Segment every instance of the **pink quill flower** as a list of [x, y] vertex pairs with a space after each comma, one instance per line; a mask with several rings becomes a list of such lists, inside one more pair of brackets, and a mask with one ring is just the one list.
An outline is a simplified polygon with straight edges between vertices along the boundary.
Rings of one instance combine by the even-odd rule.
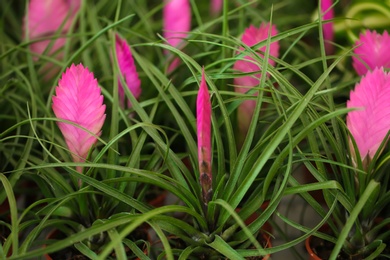
[[[369, 162], [374, 156], [383, 140], [390, 129], [390, 73], [384, 72], [383, 68], [375, 68], [372, 72], [368, 72], [355, 87], [354, 91], [351, 91], [349, 101], [347, 101], [347, 108], [358, 108], [356, 110], [349, 112], [346, 119], [348, 128], [357, 145], [363, 163]], [[351, 144], [351, 149], [353, 152], [353, 147]]]
[[210, 201], [212, 193], [212, 183], [211, 160], [211, 106], [210, 97], [207, 86], [205, 78], [204, 69], [202, 71], [202, 77], [199, 91], [197, 97], [196, 109], [197, 111], [197, 127], [198, 149], [198, 159], [200, 174], [200, 181], [202, 189], [203, 201], [206, 206], [209, 200]]
[[[116, 50], [116, 54], [119, 66], [120, 71], [124, 78], [126, 82], [127, 86], [136, 99], [138, 99], [142, 92], [141, 85], [141, 81], [140, 81], [132, 55], [130, 47], [125, 40], [121, 38], [117, 33], [116, 36], [116, 45], [115, 43]], [[118, 81], [119, 90], [118, 88], [119, 97], [119, 101], [122, 108], [125, 108], [125, 98], [124, 85], [123, 87], [119, 78]], [[127, 100], [127, 105], [129, 108], [132, 106], [130, 100]]]
[[[334, 39], [334, 30], [333, 23], [325, 23], [327, 24], [323, 24], [323, 34], [325, 42], [325, 50], [327, 54], [329, 54], [333, 52], [334, 47], [331, 43]], [[320, 5], [323, 20], [330, 20], [334, 18], [334, 11], [331, 7], [333, 4], [333, 0], [321, 0]]]
[[[33, 53], [42, 54], [47, 50], [47, 54], [54, 57], [59, 60], [63, 59], [63, 54], [60, 50], [65, 44], [67, 40], [64, 35], [69, 29], [81, 5], [81, 0], [30, 0], [28, 7], [28, 15], [25, 16], [23, 22], [23, 37], [26, 37], [26, 31], [28, 31], [28, 40], [36, 40], [43, 37], [48, 37], [56, 35], [59, 35], [58, 38], [51, 40], [43, 40], [35, 42], [30, 45], [30, 49]], [[48, 63], [44, 68], [46, 74], [44, 79], [48, 79], [58, 72], [59, 68], [52, 65], [52, 63]], [[38, 60], [38, 58], [34, 56], [34, 60]]]
[[[72, 155], [74, 162], [84, 162], [86, 159], [91, 148], [97, 141], [97, 136], [100, 136], [102, 127], [106, 117], [105, 112], [106, 107], [103, 103], [103, 97], [101, 94], [101, 90], [93, 74], [81, 64], [77, 65], [73, 64], [62, 76], [56, 89], [56, 96], [52, 97], [53, 102], [52, 107], [54, 113], [58, 119], [70, 121], [88, 130], [85, 130], [68, 123], [63, 122], [59, 122], [58, 125], [63, 135], [67, 145]], [[77, 170], [81, 173], [83, 168], [78, 166]]]
[[[247, 73], [252, 72], [258, 72], [250, 76], [237, 77], [234, 79], [235, 91], [241, 93], [245, 93], [252, 88], [259, 85], [261, 76], [259, 63], [258, 65], [253, 58], [249, 56], [246, 56], [241, 60], [236, 61], [233, 67], [234, 70]], [[242, 38], [242, 42], [250, 47], [255, 45], [258, 43], [267, 39], [269, 34], [274, 37], [278, 32], [275, 25], [271, 25], [268, 23], [262, 23], [258, 29], [252, 25], [244, 31]], [[239, 116], [238, 117], [238, 122], [241, 134], [246, 133], [250, 123], [256, 103], [254, 100], [247, 100], [242, 103], [238, 109]], [[277, 57], [279, 56], [279, 41], [270, 43], [269, 49], [270, 56]], [[264, 53], [266, 50], [267, 46], [263, 46], [257, 50], [259, 50]], [[274, 66], [276, 61], [269, 59], [268, 61], [270, 65]], [[261, 53], [259, 53], [260, 58], [265, 56]], [[240, 47], [240, 51], [245, 48]]]
[[[80, 7], [80, 0], [30, 0], [28, 7], [28, 15], [24, 19], [24, 31], [28, 30], [29, 35], [28, 36], [30, 40], [32, 40], [53, 35], [57, 33], [61, 28], [61, 34], [68, 31], [72, 23], [74, 18]], [[51, 42], [51, 40], [43, 40], [30, 45], [31, 50], [36, 53], [42, 54]], [[56, 39], [50, 52], [50, 53], [54, 53], [64, 45], [67, 40], [64, 38]]]
[[369, 70], [371, 71], [377, 67], [390, 68], [390, 55], [389, 51], [390, 45], [390, 37], [387, 31], [384, 31], [383, 36], [375, 31], [371, 31], [367, 30], [365, 33], [361, 33], [359, 38], [355, 44], [357, 46], [354, 51], [353, 62], [353, 66], [358, 74], [362, 75], [366, 74]]
[[216, 15], [220, 13], [223, 5], [223, 0], [212, 0], [211, 2], [210, 11], [212, 15]]
[[[163, 9], [163, 33], [164, 37], [172, 47], [179, 47], [180, 44], [187, 35], [191, 28], [191, 8], [189, 0], [164, 0], [165, 5]], [[173, 71], [179, 64], [179, 60], [178, 59], [172, 63], [168, 69], [169, 72]]]

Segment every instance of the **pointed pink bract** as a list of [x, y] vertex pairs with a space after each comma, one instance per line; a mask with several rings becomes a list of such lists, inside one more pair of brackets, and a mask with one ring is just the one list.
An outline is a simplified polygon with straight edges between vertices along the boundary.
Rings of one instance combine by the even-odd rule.
[[[80, 0], [30, 0], [28, 7], [28, 15], [24, 19], [24, 31], [26, 31], [28, 26], [29, 39], [32, 40], [42, 37], [50, 36], [56, 34], [61, 29], [61, 35], [68, 31], [81, 4]], [[51, 40], [44, 40], [31, 44], [30, 48], [34, 53], [42, 54], [49, 45]], [[55, 40], [54, 44], [49, 53], [54, 53], [64, 45], [67, 39], [63, 38], [60, 38]]]
[[372, 72], [368, 72], [361, 80], [350, 94], [350, 99], [347, 103], [347, 108], [355, 108], [359, 109], [348, 113], [347, 118], [347, 126], [353, 137], [358, 147], [361, 158], [364, 161], [368, 156], [371, 160], [390, 129], [390, 74], [383, 71], [383, 68], [377, 68]]
[[[210, 97], [205, 79], [204, 70], [202, 72], [202, 77], [198, 94], [197, 99], [196, 107], [197, 113], [197, 126], [198, 148], [198, 156], [199, 168], [202, 171], [206, 171], [206, 173], [211, 179], [211, 106]], [[207, 165], [209, 167], [204, 167]]]
[[102, 127], [105, 120], [105, 106], [103, 103], [103, 97], [101, 94], [101, 90], [96, 80], [91, 72], [81, 64], [77, 65], [73, 64], [62, 76], [56, 89], [56, 96], [53, 96], [53, 103], [52, 108], [57, 118], [70, 121], [90, 131], [90, 133], [80, 128], [68, 123], [63, 122], [59, 122], [58, 125], [63, 135], [67, 145], [72, 154], [74, 162], [84, 162], [91, 147], [98, 141], [96, 136], [100, 136]]
[[[271, 25], [268, 23], [262, 23], [258, 29], [252, 25], [246, 29], [242, 37], [242, 42], [249, 46], [253, 46], [262, 41], [266, 40], [269, 34], [274, 37], [278, 32], [275, 25]], [[238, 118], [238, 123], [242, 133], [245, 133], [249, 126], [256, 103], [254, 100], [247, 100], [241, 104], [238, 110], [239, 115]], [[235, 91], [241, 93], [245, 93], [253, 87], [259, 85], [261, 76], [260, 72], [249, 76], [237, 77], [234, 79]], [[234, 70], [247, 73], [260, 71], [260, 67], [251, 56], [246, 56], [241, 60], [236, 61], [233, 67]], [[270, 56], [277, 57], [279, 56], [279, 42], [271, 42], [269, 49]], [[258, 49], [262, 52], [266, 52], [267, 45]], [[275, 65], [275, 61], [270, 59], [267, 61], [273, 66]], [[264, 55], [259, 52], [258, 56], [264, 57]], [[241, 47], [240, 50], [245, 49]]]
[[[325, 23], [327, 24], [323, 24], [323, 34], [325, 42], [325, 50], [327, 54], [329, 54], [333, 52], [334, 47], [331, 43], [334, 39], [334, 32], [333, 23]], [[321, 0], [320, 6], [321, 10], [322, 15], [323, 13], [322, 19], [325, 20], [330, 20], [334, 18], [334, 11], [331, 7], [333, 4], [333, 0]]]
[[223, 0], [212, 0], [211, 3], [210, 7], [210, 11], [212, 15], [216, 15], [220, 13], [223, 5]]
[[[130, 47], [125, 40], [118, 35], [116, 35], [116, 53], [120, 71], [124, 78], [126, 82], [127, 86], [136, 99], [138, 99], [142, 92], [141, 85], [141, 81], [140, 81], [132, 55]], [[118, 83], [119, 89], [118, 88], [119, 97], [119, 101], [123, 109], [125, 106], [125, 93], [122, 85], [120, 79], [118, 79]], [[128, 107], [131, 107], [131, 103], [128, 99], [127, 103]]]
[[[163, 35], [167, 40], [170, 45], [174, 47], [178, 47], [182, 41], [187, 35], [191, 28], [191, 8], [189, 0], [164, 0], [165, 5], [163, 9]], [[178, 66], [179, 62], [175, 61], [175, 64], [169, 67], [169, 71], [172, 71]]]
[[367, 30], [366, 32], [361, 34], [355, 45], [358, 46], [354, 51], [353, 62], [353, 66], [359, 75], [363, 75], [367, 73], [367, 71], [371, 71], [378, 67], [390, 68], [390, 52], [388, 51], [390, 47], [390, 36], [386, 30], [382, 35], [375, 31], [371, 31]]
[[[262, 41], [266, 40], [268, 37], [269, 31], [271, 36], [275, 36], [278, 32], [275, 25], [271, 27], [269, 23], [262, 23], [258, 29], [252, 25], [244, 31], [242, 38], [242, 42], [250, 47], [255, 45]], [[256, 74], [251, 76], [246, 76], [238, 78], [235, 78], [235, 85], [237, 86], [236, 91], [243, 93], [247, 92], [250, 88], [259, 84], [261, 73]], [[236, 61], [233, 68], [238, 71], [243, 72], [252, 72], [259, 71], [260, 67], [251, 56], [246, 56], [241, 60]], [[279, 41], [270, 43], [269, 49], [270, 56], [277, 57], [279, 56]], [[267, 46], [264, 46], [257, 49], [262, 52], [266, 52]], [[275, 65], [275, 61], [269, 58], [268, 62], [273, 66]], [[264, 57], [264, 55], [259, 52], [259, 56]], [[240, 46], [240, 50], [244, 50], [244, 48]]]

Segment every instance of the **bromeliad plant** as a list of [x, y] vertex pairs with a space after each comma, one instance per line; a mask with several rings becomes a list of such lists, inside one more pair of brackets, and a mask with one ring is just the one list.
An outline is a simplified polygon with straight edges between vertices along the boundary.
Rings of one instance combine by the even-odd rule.
[[[315, 151], [320, 155], [312, 160], [314, 164], [304, 163], [319, 182], [326, 180], [336, 180], [340, 186], [339, 191], [324, 190], [324, 198], [330, 213], [325, 212], [315, 200], [307, 199], [310, 203], [324, 219], [317, 227], [318, 228], [326, 221], [329, 228], [326, 232], [322, 228], [321, 238], [329, 242], [328, 248], [319, 256], [324, 259], [375, 259], [388, 256], [387, 244], [390, 238], [388, 227], [390, 221], [387, 208], [389, 207], [389, 177], [387, 173], [389, 165], [389, 157], [387, 145], [390, 128], [390, 109], [388, 101], [390, 91], [389, 76], [386, 70], [390, 60], [384, 50], [388, 45], [388, 34], [385, 30], [382, 34], [368, 30], [361, 33], [359, 38], [355, 42], [353, 50], [352, 65], [358, 75], [354, 76], [358, 82], [350, 93], [346, 105], [348, 111], [346, 117], [346, 124], [341, 118], [321, 127], [308, 138], [311, 151]], [[334, 97], [330, 97], [330, 111], [335, 110]], [[376, 3], [372, 5], [362, 2], [356, 4], [361, 7], [374, 7]], [[316, 248], [318, 252], [322, 249]]]
[[[4, 217], [0, 223], [8, 232], [0, 250], [0, 258], [21, 259], [38, 257], [46, 253], [63, 253], [70, 247], [79, 254], [94, 259], [225, 259], [266, 258], [271, 254], [294, 247], [314, 232], [334, 243], [333, 257], [341, 251], [376, 256], [384, 246], [380, 239], [388, 237], [380, 229], [389, 223], [387, 212], [379, 210], [388, 204], [387, 177], [385, 170], [388, 166], [386, 101], [389, 76], [381, 66], [387, 67], [387, 62], [370, 63], [369, 49], [382, 50], [364, 44], [366, 37], [389, 38], [386, 33], [366, 33], [354, 46], [354, 51], [340, 51], [335, 42], [349, 24], [335, 19], [332, 8], [340, 5], [337, 1], [322, 1], [291, 5], [287, 2], [275, 5], [275, 1], [191, 1], [187, 0], [145, 1], [119, 1], [63, 0], [55, 10], [54, 0], [26, 1], [27, 12], [15, 11], [2, 15], [9, 24], [18, 25], [20, 35], [5, 26], [0, 47], [5, 50], [0, 56], [1, 76], [0, 105], [3, 110], [0, 137], [1, 172], [0, 179], [5, 189], [0, 192], [0, 201], [9, 200], [11, 219]], [[333, 233], [325, 235], [298, 225], [277, 211], [285, 194], [302, 194], [323, 218], [320, 224], [328, 221]], [[270, 248], [270, 236], [280, 237], [280, 230], [274, 223], [275, 219], [284, 221], [294, 228], [305, 231], [304, 235]], [[19, 209], [14, 195], [19, 188], [19, 179], [34, 180], [38, 197]], [[150, 206], [147, 200], [149, 191], [156, 187], [174, 198], [161, 207]], [[292, 173], [303, 163], [320, 182], [301, 186]], [[305, 192], [323, 188], [330, 209], [329, 214]], [[354, 66], [370, 70], [361, 80], [343, 60], [350, 54], [355, 57]], [[149, 238], [134, 236], [139, 227], [147, 228], [158, 237], [154, 242], [144, 242]], [[65, 237], [46, 240], [45, 233], [54, 228], [58, 228]], [[0, 11], [18, 8], [16, 2], [2, 0]], [[359, 81], [346, 109], [344, 102], [352, 84]], [[44, 73], [54, 63], [62, 72]], [[318, 18], [310, 23], [311, 10], [317, 8]], [[270, 222], [278, 234], [266, 228]], [[332, 173], [325, 172], [325, 165], [330, 165]], [[340, 117], [348, 112], [347, 123]], [[42, 3], [48, 3], [49, 12], [43, 8]], [[329, 86], [340, 82], [336, 90]], [[24, 29], [20, 26], [25, 15]], [[367, 119], [376, 121], [364, 124]]]
[[[27, 212], [35, 212], [36, 216], [42, 216], [42, 222], [34, 227], [22, 245], [19, 253], [22, 257], [32, 244], [37, 241], [43, 229], [51, 230], [45, 240], [45, 247], [28, 253], [29, 257], [51, 252], [50, 258], [55, 259], [64, 254], [74, 257], [80, 255], [88, 255], [94, 258], [99, 254], [102, 258], [112, 255], [124, 257], [129, 249], [140, 257], [147, 248], [148, 233], [137, 231], [131, 232], [143, 222], [136, 223], [131, 230], [127, 231], [119, 246], [112, 248], [105, 246], [111, 241], [115, 241], [115, 237], [124, 229], [124, 224], [134, 223], [135, 215], [131, 213], [136, 207], [145, 213], [152, 208], [141, 202], [142, 194], [134, 194], [139, 200], [138, 205], [134, 206], [134, 202], [128, 202], [132, 199], [121, 197], [123, 191], [130, 193], [132, 189], [126, 189], [125, 182], [115, 180], [116, 175], [110, 176], [110, 172], [115, 169], [102, 165], [98, 166], [97, 160], [103, 156], [102, 151], [93, 159], [94, 147], [102, 133], [102, 128], [106, 118], [106, 109], [101, 92], [101, 88], [91, 72], [81, 64], [77, 65], [72, 64], [63, 74], [55, 90], [52, 108], [54, 113], [58, 120], [57, 124], [63, 136], [68, 150], [74, 163], [70, 165], [66, 163], [48, 164], [41, 169], [45, 179], [50, 185], [50, 189], [43, 192], [47, 198], [33, 203]], [[118, 63], [121, 69], [128, 72], [129, 68], [123, 67], [123, 63]], [[111, 190], [115, 195], [107, 196], [107, 190]], [[40, 187], [44, 187], [43, 182], [38, 182]], [[105, 146], [103, 152], [108, 149], [109, 145]], [[99, 184], [100, 180], [107, 184]], [[92, 187], [88, 181], [93, 181]], [[122, 177], [127, 175], [123, 172]]]
[[[174, 125], [170, 148], [164, 161], [169, 175], [166, 179], [173, 185], [166, 188], [184, 204], [185, 214], [178, 218], [156, 218], [159, 227], [167, 233], [170, 243], [158, 257], [177, 257], [181, 259], [243, 259], [247, 257], [261, 257], [304, 241], [304, 236], [286, 245], [270, 249], [263, 249], [258, 240], [265, 231], [264, 225], [271, 220], [271, 216], [285, 193], [294, 193], [303, 192], [297, 187], [286, 189], [293, 169], [293, 152], [298, 144], [312, 130], [313, 124], [305, 128], [298, 122], [314, 95], [325, 79], [326, 75], [320, 78], [304, 98], [295, 88], [274, 66], [279, 62], [272, 47], [279, 39], [287, 39], [290, 32], [278, 36], [269, 22], [259, 29], [251, 28], [252, 33], [245, 35], [250, 41], [239, 40], [193, 33], [186, 40], [190, 43], [211, 43], [214, 39], [223, 42], [223, 48], [232, 48], [232, 53], [221, 61], [225, 65], [221, 68], [216, 64], [206, 65], [203, 74], [198, 60], [164, 44], [158, 45], [165, 49], [175, 51], [190, 74], [184, 82], [170, 81], [155, 65], [148, 61], [141, 62], [141, 70], [151, 78], [163, 101], [170, 108], [163, 115]], [[245, 133], [240, 132], [237, 116], [243, 116], [238, 108], [247, 101], [252, 101], [251, 112]], [[204, 54], [198, 59], [208, 61], [209, 55], [223, 52], [217, 47]], [[194, 79], [201, 78], [196, 102], [189, 97], [194, 96]], [[303, 76], [289, 65], [284, 62], [282, 67], [298, 77]], [[196, 103], [196, 118], [189, 105]], [[241, 135], [242, 144], [237, 146], [236, 135]], [[238, 95], [234, 87], [247, 89]], [[241, 68], [233, 67], [238, 61], [243, 61]], [[247, 81], [241, 80], [239, 87], [234, 84], [247, 76]], [[233, 86], [224, 83], [226, 79], [230, 79]], [[269, 203], [265, 210], [260, 210], [264, 203]], [[280, 83], [281, 90], [276, 91], [275, 86]], [[318, 24], [314, 23], [306, 26], [315, 28]], [[325, 184], [337, 187], [333, 181]], [[255, 84], [247, 84], [252, 78]], [[230, 70], [226, 71], [224, 66], [230, 66]], [[190, 165], [184, 163], [189, 157]], [[196, 128], [197, 142], [194, 137]], [[207, 26], [198, 29], [207, 30]], [[241, 35], [244, 30], [236, 34]], [[210, 135], [210, 123], [212, 130]]]
[[[321, 84], [317, 83], [303, 99], [290, 80], [290, 75], [307, 80], [293, 65], [279, 59], [273, 47], [284, 40], [290, 45], [296, 40], [289, 38], [318, 27], [316, 22], [278, 34], [272, 21], [263, 21], [262, 17], [269, 17], [272, 12], [265, 2], [261, 17], [253, 12], [248, 36], [244, 33], [249, 24], [229, 27], [231, 22], [236, 23], [242, 12], [250, 12], [255, 5], [249, 1], [223, 2], [223, 11], [211, 18], [203, 18], [198, 14], [209, 13], [209, 3], [204, 2], [171, 0], [151, 7], [151, 1], [119, 1], [116, 6], [106, 0], [93, 5], [91, 1], [80, 1], [78, 5], [57, 16], [48, 16], [57, 23], [46, 22], [42, 25], [54, 25], [36, 38], [31, 35], [19, 46], [18, 36], [5, 37], [12, 48], [0, 57], [11, 63], [2, 77], [18, 78], [17, 84], [10, 79], [8, 86], [18, 86], [2, 93], [6, 104], [18, 104], [10, 110], [5, 104], [5, 111], [14, 115], [12, 123], [1, 132], [1, 155], [6, 155], [8, 163], [2, 169], [9, 179], [5, 191], [0, 194], [2, 199], [11, 194], [19, 178], [27, 174], [37, 184], [40, 196], [17, 215], [16, 202], [12, 198], [12, 223], [3, 223], [12, 231], [0, 252], [2, 257], [12, 253], [11, 259], [34, 258], [46, 253], [63, 252], [69, 247], [91, 258], [126, 258], [131, 250], [138, 257], [196, 259], [200, 257], [239, 259], [246, 257], [261, 257], [291, 247], [305, 238], [274, 248], [268, 248], [257, 240], [269, 231], [263, 227], [270, 221], [284, 194], [293, 168], [293, 151], [310, 129], [301, 132], [303, 125], [298, 121]], [[142, 252], [145, 238], [133, 240], [128, 236], [145, 221], [156, 233], [164, 248]], [[144, 197], [151, 186], [157, 186], [171, 193], [181, 204], [172, 203], [156, 209], [147, 204]], [[51, 62], [57, 63], [64, 72], [43, 81], [36, 67], [44, 68]], [[237, 118], [244, 116], [238, 109], [249, 101], [251, 105], [244, 132], [240, 132]], [[58, 239], [45, 239], [44, 232], [57, 227], [66, 236]], [[179, 1], [181, 7], [182, 24], [170, 10]], [[45, 44], [39, 53], [28, 47], [42, 40]], [[154, 22], [156, 12], [160, 12], [163, 21]], [[180, 61], [175, 64], [168, 55], [173, 54]], [[12, 64], [14, 60], [26, 61], [25, 65]], [[19, 97], [29, 97], [27, 113], [24, 99]], [[16, 147], [11, 154], [6, 150], [9, 145]], [[25, 236], [20, 244], [17, 236], [20, 232]], [[125, 39], [137, 43], [130, 48]], [[155, 28], [161, 33], [163, 39], [156, 36]], [[17, 16], [7, 15], [14, 23]], [[196, 102], [200, 113], [194, 113]], [[7, 3], [1, 1], [1, 7], [8, 7]], [[197, 103], [198, 84], [201, 88]], [[197, 22], [189, 25], [193, 16]], [[235, 87], [246, 91], [235, 92]], [[199, 63], [205, 66], [204, 74]], [[28, 1], [27, 5], [40, 1]], [[144, 86], [141, 95], [140, 83]], [[252, 78], [255, 83], [247, 84]], [[74, 1], [61, 1], [70, 4]]]
[[[140, 169], [140, 151], [149, 145], [145, 133], [140, 138], [136, 132], [143, 124], [133, 123], [125, 110], [136, 104], [141, 91], [139, 78], [127, 42], [115, 34], [109, 34], [112, 38], [112, 60], [109, 59], [109, 49], [98, 55], [104, 64], [112, 65], [110, 75], [113, 87], [109, 88], [107, 82], [100, 86], [88, 67], [81, 65], [70, 65], [62, 75], [55, 90], [39, 77], [32, 61], [37, 61], [34, 50], [27, 51], [30, 66], [28, 75], [33, 78], [34, 84], [21, 84], [19, 96], [24, 97], [31, 93], [31, 111], [18, 117], [14, 125], [2, 130], [2, 154], [7, 154], [7, 162], [1, 170], [7, 172], [9, 180], [3, 179], [6, 191], [2, 190], [1, 198], [9, 197], [12, 216], [12, 225], [1, 222], [11, 233], [0, 253], [2, 258], [10, 254], [16, 259], [22, 259], [38, 257], [46, 253], [55, 253], [68, 255], [69, 251], [95, 258], [99, 255], [103, 260], [114, 255], [119, 259], [145, 255], [148, 235], [137, 237], [133, 231], [149, 218], [145, 213], [149, 212], [154, 208], [145, 201], [151, 184], [138, 182], [144, 175], [148, 181], [153, 174], [131, 174]], [[16, 212], [17, 207], [12, 190], [20, 177], [25, 175], [35, 182], [36, 194], [26, 208], [20, 208], [20, 216]], [[19, 140], [18, 136], [27, 126], [26, 145], [10, 153], [3, 149], [8, 140]], [[65, 23], [64, 17], [74, 16], [67, 10], [63, 16], [51, 16], [53, 23], [45, 22], [42, 26], [50, 27]], [[143, 157], [142, 168], [146, 171], [157, 168], [162, 160], [154, 159], [147, 163]], [[45, 238], [45, 233], [53, 229], [58, 230], [62, 237]], [[52, 9], [55, 1], [33, 1], [29, 4], [45, 4]], [[42, 50], [42, 64], [49, 65], [45, 61], [51, 52]], [[63, 45], [55, 51], [63, 57], [68, 56]], [[90, 50], [97, 50], [91, 40], [87, 45]], [[48, 113], [47, 117], [38, 119], [37, 113]], [[119, 124], [126, 124], [127, 129], [119, 132]], [[98, 35], [108, 31], [110, 27], [98, 30]], [[97, 21], [96, 14], [92, 13], [88, 17]], [[81, 42], [80, 38], [73, 35], [72, 40]], [[19, 243], [19, 233], [23, 235], [23, 243]], [[54, 118], [49, 105], [45, 106], [45, 103], [52, 104]], [[52, 44], [57, 42], [57, 36], [53, 36]], [[17, 70], [17, 75], [24, 78], [23, 73]], [[41, 47], [50, 49], [50, 44], [45, 41], [46, 47]], [[25, 21], [31, 25], [35, 21]], [[73, 1], [63, 1], [69, 4]], [[31, 85], [38, 88], [33, 90]], [[125, 148], [119, 146], [124, 143]]]
[[[338, 257], [349, 259], [376, 258], [387, 254], [386, 249], [386, 244], [390, 237], [388, 226], [390, 221], [387, 209], [389, 205], [389, 178], [387, 171], [389, 164], [389, 157], [386, 147], [390, 125], [390, 108], [387, 100], [390, 92], [389, 74], [381, 68], [376, 68], [372, 72], [368, 72], [355, 87], [351, 93], [346, 105], [349, 110], [345, 124], [336, 125], [341, 132], [342, 144], [338, 143], [335, 137], [327, 130], [321, 128], [320, 139], [325, 152], [324, 157], [315, 159], [315, 166], [307, 164], [311, 172], [320, 181], [332, 179], [337, 181], [342, 188], [339, 192], [324, 191], [325, 200], [331, 212], [331, 216], [327, 221], [330, 231], [320, 237], [333, 243], [330, 250], [324, 253], [320, 258], [331, 259]], [[309, 144], [315, 149], [320, 149], [314, 140]], [[324, 217], [326, 212], [315, 206]], [[312, 205], [317, 205], [314, 201], [310, 201]]]

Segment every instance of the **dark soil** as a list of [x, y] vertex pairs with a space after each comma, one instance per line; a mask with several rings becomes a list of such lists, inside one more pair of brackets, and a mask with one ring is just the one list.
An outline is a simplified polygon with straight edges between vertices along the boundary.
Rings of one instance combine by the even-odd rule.
[[[329, 258], [334, 247], [334, 244], [330, 242], [317, 237], [313, 237], [315, 236], [311, 237], [310, 244], [313, 251], [317, 256], [324, 260], [329, 259]], [[339, 259], [350, 259], [347, 255], [343, 254], [345, 255], [340, 255], [336, 258]]]

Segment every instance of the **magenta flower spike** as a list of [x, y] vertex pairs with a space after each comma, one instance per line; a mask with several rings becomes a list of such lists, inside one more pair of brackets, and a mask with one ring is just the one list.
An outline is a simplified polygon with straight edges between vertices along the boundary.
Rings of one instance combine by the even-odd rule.
[[198, 149], [198, 159], [200, 174], [200, 182], [202, 190], [203, 201], [205, 205], [210, 201], [212, 194], [212, 183], [211, 160], [211, 106], [210, 97], [207, 86], [205, 78], [204, 69], [202, 69], [202, 77], [199, 91], [197, 97], [196, 109], [197, 111], [197, 127]]
[[[348, 128], [355, 141], [364, 165], [371, 161], [385, 137], [390, 129], [390, 73], [384, 72], [383, 68], [376, 68], [372, 72], [368, 72], [355, 87], [354, 91], [351, 91], [349, 101], [347, 101], [347, 108], [358, 108], [356, 110], [349, 112], [346, 119]], [[351, 144], [351, 149], [353, 152], [353, 147]]]
[[212, 15], [217, 15], [221, 12], [223, 4], [223, 0], [212, 0], [211, 2], [210, 11]]
[[[65, 33], [69, 30], [74, 18], [80, 7], [81, 0], [30, 0], [28, 7], [28, 15], [24, 19], [24, 32], [28, 27], [28, 36], [31, 41], [40, 38], [55, 35], [61, 27], [61, 33]], [[30, 45], [31, 51], [40, 54], [42, 54], [51, 42], [51, 40], [43, 40]], [[67, 40], [63, 37], [55, 40], [52, 48], [49, 53], [54, 53], [64, 45]]]
[[[327, 24], [323, 24], [323, 35], [325, 42], [325, 50], [327, 54], [329, 54], [333, 52], [334, 47], [331, 43], [334, 39], [334, 30], [333, 23], [325, 23]], [[334, 11], [331, 7], [333, 4], [333, 0], [321, 0], [320, 6], [321, 10], [322, 18], [324, 20], [330, 20], [334, 18]]]
[[[72, 155], [74, 162], [84, 162], [86, 159], [91, 148], [97, 141], [97, 136], [100, 136], [102, 127], [106, 117], [105, 112], [106, 107], [103, 103], [103, 97], [101, 94], [101, 90], [93, 74], [81, 64], [77, 65], [73, 64], [62, 76], [56, 89], [56, 96], [52, 97], [53, 102], [52, 107], [55, 115], [58, 119], [70, 121], [88, 130], [87, 131], [76, 126], [65, 122], [58, 122], [58, 125], [64, 137], [66, 143]], [[77, 170], [82, 174], [82, 167], [77, 167]]]
[[[262, 23], [258, 29], [252, 25], [244, 31], [242, 38], [242, 42], [247, 45], [251, 47], [262, 41], [267, 40], [269, 32], [271, 29], [270, 35], [273, 36], [277, 35], [278, 32], [275, 25], [271, 27], [269, 23]], [[258, 85], [261, 77], [261, 73], [258, 73], [253, 76], [246, 76], [238, 78], [235, 78], [236, 91], [243, 93], [246, 93], [250, 88]], [[236, 61], [233, 68], [238, 71], [243, 72], [255, 72], [260, 70], [260, 66], [255, 62], [253, 58], [249, 56], [246, 56], [241, 60]], [[277, 57], [279, 56], [279, 42], [276, 41], [271, 43], [269, 47], [270, 56]], [[264, 53], [266, 50], [266, 46], [259, 48], [258, 50]], [[269, 58], [268, 62], [273, 66], [275, 65], [275, 61]], [[261, 53], [259, 53], [260, 58], [265, 56]], [[240, 50], [244, 50], [244, 48], [240, 46]]]
[[[130, 91], [137, 100], [142, 92], [141, 86], [141, 82], [139, 78], [131, 51], [130, 47], [125, 40], [121, 38], [117, 33], [115, 37], [116, 38], [116, 42], [115, 46], [116, 50], [116, 55], [118, 62], [120, 71], [123, 76]], [[125, 98], [124, 85], [123, 87], [119, 78], [118, 81], [119, 90], [118, 88], [119, 100], [120, 104], [122, 108], [125, 108]], [[132, 106], [130, 100], [127, 100], [127, 105], [129, 109]]]
[[[259, 63], [258, 65], [253, 58], [249, 56], [245, 56], [243, 59], [235, 62], [233, 69], [237, 71], [246, 73], [253, 72], [258, 72], [250, 76], [237, 77], [234, 79], [235, 91], [241, 93], [245, 93], [252, 88], [259, 85], [261, 76]], [[244, 31], [242, 38], [243, 43], [249, 46], [253, 46], [262, 41], [266, 40], [269, 34], [274, 37], [278, 32], [275, 25], [271, 25], [268, 23], [262, 23], [258, 29], [252, 25]], [[254, 100], [247, 100], [242, 103], [238, 109], [239, 114], [238, 119], [239, 128], [242, 135], [246, 134], [248, 128], [251, 120], [256, 103]], [[271, 42], [269, 49], [270, 56], [277, 57], [279, 56], [279, 42]], [[276, 61], [269, 59], [268, 61], [270, 65], [274, 66]], [[264, 53], [266, 50], [266, 45], [258, 49]], [[263, 57], [265, 56], [259, 52], [259, 56]], [[240, 47], [240, 51], [245, 48]]]
[[390, 68], [390, 55], [389, 51], [390, 45], [390, 36], [386, 30], [382, 35], [375, 31], [371, 31], [367, 30], [365, 33], [361, 33], [359, 38], [355, 44], [356, 47], [354, 51], [353, 62], [353, 66], [359, 75], [366, 75], [367, 71], [371, 71], [378, 67]]
[[[163, 9], [163, 35], [170, 45], [174, 47], [179, 47], [180, 44], [187, 35], [191, 28], [191, 8], [189, 0], [164, 0], [165, 5]], [[180, 63], [177, 57], [170, 65], [168, 69], [169, 72], [173, 71]]]
[[[48, 55], [59, 60], [63, 59], [63, 54], [60, 50], [65, 44], [67, 40], [64, 36], [69, 30], [81, 5], [81, 0], [30, 0], [28, 7], [28, 15], [25, 16], [23, 22], [23, 37], [26, 37], [26, 32], [28, 28], [28, 40], [36, 40], [43, 37], [48, 37], [58, 35], [59, 38], [36, 41], [29, 46], [32, 53], [41, 54], [45, 53], [46, 50]], [[48, 80], [58, 73], [59, 67], [54, 65], [53, 63], [47, 63], [43, 69], [45, 74], [45, 79]], [[35, 61], [39, 58], [35, 56], [33, 58]]]

